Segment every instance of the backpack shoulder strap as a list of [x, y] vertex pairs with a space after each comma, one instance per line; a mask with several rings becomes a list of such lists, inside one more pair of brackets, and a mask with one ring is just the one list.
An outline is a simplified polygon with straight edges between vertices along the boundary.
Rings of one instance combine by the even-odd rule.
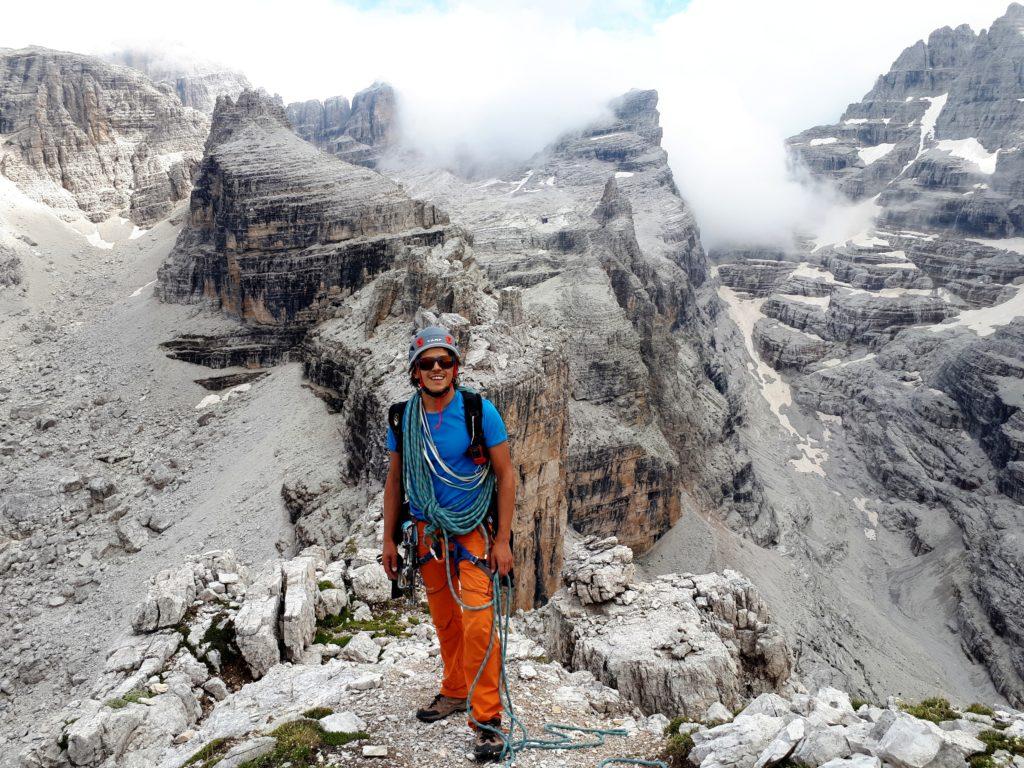
[[481, 394], [465, 388], [462, 392], [464, 401], [464, 413], [467, 432], [470, 438], [470, 444], [483, 446], [483, 431], [482, 422], [483, 414]]
[[401, 455], [403, 443], [403, 419], [407, 401], [393, 403], [389, 408], [388, 415], [388, 423], [396, 439], [397, 447], [397, 452]]

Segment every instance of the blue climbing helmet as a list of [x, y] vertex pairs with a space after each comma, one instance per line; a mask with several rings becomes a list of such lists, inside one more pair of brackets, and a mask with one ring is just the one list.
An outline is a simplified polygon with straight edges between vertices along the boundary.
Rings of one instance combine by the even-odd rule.
[[461, 356], [453, 335], [446, 328], [439, 326], [429, 326], [417, 332], [411, 340], [408, 355], [408, 364], [411, 369], [419, 354], [428, 349], [435, 348], [443, 348], [453, 352], [457, 362], [461, 364]]

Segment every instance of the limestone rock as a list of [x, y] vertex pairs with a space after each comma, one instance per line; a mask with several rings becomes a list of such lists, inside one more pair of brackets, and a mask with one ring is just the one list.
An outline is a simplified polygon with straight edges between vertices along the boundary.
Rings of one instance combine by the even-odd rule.
[[226, 768], [239, 768], [244, 764], [255, 760], [273, 751], [276, 747], [277, 739], [269, 736], [248, 739], [232, 747], [217, 764]]
[[352, 712], [347, 711], [332, 714], [320, 719], [320, 724], [328, 733], [353, 733], [365, 730], [366, 724], [362, 718]]
[[[727, 571], [725, 575], [665, 575], [653, 584], [643, 585], [636, 599], [627, 606], [614, 602], [585, 606], [573, 596], [561, 590], [551, 600], [545, 614], [545, 645], [553, 656], [572, 668], [587, 670], [648, 712], [675, 712], [697, 721], [704, 717], [709, 706], [717, 702], [733, 709], [741, 704], [746, 691], [773, 692], [783, 686], [790, 674], [789, 652], [782, 637], [771, 624], [765, 607], [753, 586], [739, 574]], [[748, 610], [757, 617], [752, 627], [748, 619]], [[742, 615], [743, 629], [737, 625]]]
[[279, 560], [269, 564], [255, 580], [246, 595], [245, 600], [234, 620], [236, 643], [254, 677], [259, 679], [275, 664], [281, 660], [278, 639], [278, 620], [281, 602], [282, 584], [282, 566]]
[[380, 654], [381, 649], [374, 641], [370, 634], [366, 632], [360, 632], [352, 636], [351, 640], [344, 646], [341, 653], [342, 657], [357, 662], [369, 664], [376, 663]]
[[354, 596], [371, 604], [382, 604], [391, 598], [391, 583], [382, 567], [375, 562], [358, 567], [351, 572], [351, 579]]
[[880, 740], [877, 755], [882, 759], [888, 761], [901, 768], [922, 768], [933, 763], [944, 743], [940, 730], [932, 724], [912, 717], [903, 713], [899, 713]]
[[87, 56], [35, 47], [0, 52], [0, 92], [7, 94], [2, 131], [6, 138], [0, 160], [3, 174], [31, 196], [55, 208], [83, 213], [90, 221], [100, 221], [118, 214], [142, 225], [150, 225], [167, 214], [175, 202], [186, 197], [209, 123], [205, 115], [183, 107], [177, 98], [162, 91], [141, 73]]
[[629, 548], [618, 544], [616, 537], [599, 540], [593, 535], [574, 546], [566, 558], [562, 573], [563, 581], [567, 588], [582, 604], [601, 603], [610, 600], [623, 592], [634, 578], [633, 553]]
[[168, 569], [160, 572], [155, 576], [145, 599], [136, 607], [133, 622], [134, 629], [138, 632], [151, 632], [159, 628], [173, 626], [180, 621], [195, 597], [195, 586], [191, 566], [187, 565], [174, 569]]
[[299, 557], [285, 562], [282, 568], [284, 593], [281, 623], [281, 640], [286, 653], [291, 660], [298, 661], [306, 647], [312, 642], [316, 625], [315, 608], [317, 591], [314, 559], [310, 557]]
[[782, 719], [756, 714], [703, 731], [697, 731], [692, 734], [694, 745], [689, 759], [705, 768], [716, 768], [733, 765], [753, 765], [757, 758], [773, 741], [786, 725]]
[[[329, 294], [359, 289], [368, 276], [387, 270], [405, 244], [444, 242], [447, 218], [431, 205], [407, 197], [396, 184], [373, 172], [324, 155], [292, 132], [282, 106], [264, 94], [246, 90], [236, 100], [220, 97], [192, 200], [189, 221], [159, 273], [158, 294], [164, 301], [211, 301], [231, 316], [272, 326], [306, 320]], [[271, 250], [288, 264], [285, 272], [261, 270], [257, 256]], [[302, 194], [285, 194], [298, 189]]]

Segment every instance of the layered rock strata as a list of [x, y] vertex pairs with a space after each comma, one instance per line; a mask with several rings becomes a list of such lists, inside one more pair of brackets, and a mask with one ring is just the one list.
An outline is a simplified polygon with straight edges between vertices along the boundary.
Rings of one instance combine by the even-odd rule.
[[139, 72], [86, 56], [37, 48], [0, 51], [0, 172], [32, 197], [65, 212], [81, 212], [93, 222], [119, 215], [145, 227], [166, 216], [175, 202], [187, 197], [209, 125], [207, 116], [183, 106], [176, 97], [163, 91]]
[[528, 607], [546, 599], [557, 586], [565, 519], [566, 366], [560, 338], [544, 343], [530, 335], [519, 294], [513, 289], [498, 297], [476, 265], [468, 236], [432, 205], [412, 199], [384, 177], [324, 154], [292, 133], [280, 106], [265, 96], [247, 91], [236, 101], [220, 100], [201, 173], [193, 194], [189, 222], [160, 273], [159, 295], [171, 301], [207, 301], [246, 325], [223, 338], [182, 337], [164, 345], [177, 357], [209, 365], [266, 364], [291, 353], [304, 359], [306, 373], [320, 395], [343, 416], [345, 430], [340, 442], [341, 476], [289, 479], [284, 495], [301, 537], [340, 552], [348, 545], [380, 547], [380, 500], [365, 509], [385, 478], [384, 423], [389, 403], [408, 397], [405, 352], [409, 337], [418, 325], [442, 322], [457, 334], [465, 354], [462, 376], [500, 407], [510, 433], [520, 484], [520, 504], [516, 516], [517, 604]]
[[113, 62], [127, 66], [142, 72], [161, 88], [172, 90], [184, 106], [212, 115], [218, 97], [227, 96], [234, 99], [244, 90], [252, 87], [244, 74], [209, 62], [179, 60], [172, 56], [155, 51], [139, 49], [125, 49], [111, 54], [107, 58]]
[[170, 302], [208, 301], [232, 316], [257, 325], [308, 326], [317, 318], [317, 306], [331, 295], [345, 295], [361, 287], [367, 277], [387, 270], [406, 245], [443, 243], [447, 218], [432, 205], [408, 197], [395, 185], [379, 175], [323, 154], [294, 134], [280, 105], [263, 94], [246, 90], [235, 102], [225, 97], [219, 101], [199, 176], [191, 197], [189, 221], [159, 273], [158, 295]]
[[1011, 237], [1019, 234], [1024, 226], [1020, 210], [1022, 154], [1019, 145], [1024, 134], [1024, 112], [1019, 108], [1024, 89], [1016, 75], [1024, 59], [1024, 44], [1018, 31], [1024, 20], [1024, 6], [1012, 2], [1006, 13], [979, 35], [963, 24], [955, 29], [943, 27], [905, 50], [862, 101], [850, 105], [836, 125], [811, 128], [787, 141], [795, 159], [814, 174], [832, 180], [853, 200], [878, 195], [882, 222], [889, 227], [969, 233], [981, 237]]

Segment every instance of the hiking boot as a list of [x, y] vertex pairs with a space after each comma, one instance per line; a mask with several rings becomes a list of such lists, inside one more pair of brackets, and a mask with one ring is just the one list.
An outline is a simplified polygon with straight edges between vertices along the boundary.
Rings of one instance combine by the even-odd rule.
[[423, 722], [435, 722], [443, 719], [457, 712], [466, 712], [466, 698], [453, 698], [438, 693], [426, 707], [421, 708], [416, 711], [416, 718]]
[[[477, 728], [473, 752], [476, 761], [481, 762], [498, 759], [504, 747], [503, 737], [493, 731], [482, 728]], [[501, 731], [501, 717], [487, 721], [483, 721], [482, 724]]]

